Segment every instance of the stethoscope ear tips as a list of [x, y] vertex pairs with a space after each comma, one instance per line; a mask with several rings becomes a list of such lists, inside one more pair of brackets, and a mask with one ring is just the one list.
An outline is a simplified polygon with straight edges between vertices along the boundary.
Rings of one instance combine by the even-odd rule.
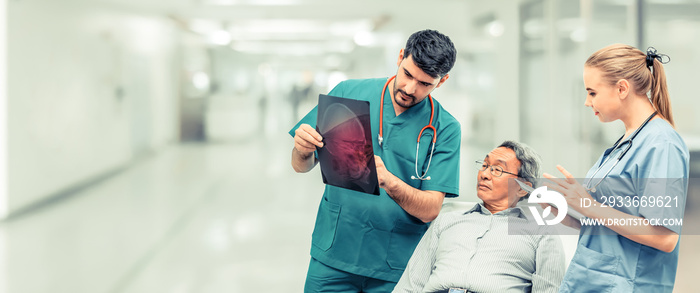
[[431, 177], [429, 176], [424, 179], [426, 180], [431, 180]]
[[412, 180], [419, 179], [415, 177], [416, 176], [411, 176], [411, 177]]
[[432, 177], [428, 176], [424, 178], [420, 178], [412, 175], [411, 178], [413, 180], [419, 179], [422, 180], [431, 180], [431, 178]]

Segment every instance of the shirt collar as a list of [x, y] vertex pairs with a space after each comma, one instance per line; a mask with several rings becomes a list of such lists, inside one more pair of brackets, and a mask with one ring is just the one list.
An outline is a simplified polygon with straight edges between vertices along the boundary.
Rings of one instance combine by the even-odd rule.
[[515, 207], [506, 209], [495, 214], [492, 214], [483, 204], [483, 202], [479, 202], [479, 203], [475, 205], [472, 208], [465, 212], [465, 214], [468, 214], [476, 212], [485, 215], [495, 215], [499, 216], [501, 215], [514, 216], [520, 218], [527, 219], [526, 213], [523, 212], [522, 208], [518, 205]]

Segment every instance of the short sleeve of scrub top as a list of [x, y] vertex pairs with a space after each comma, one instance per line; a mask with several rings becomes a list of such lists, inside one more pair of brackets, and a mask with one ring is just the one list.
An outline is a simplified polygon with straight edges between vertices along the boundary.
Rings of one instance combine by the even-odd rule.
[[655, 219], [662, 220], [657, 224], [665, 227], [674, 232], [680, 234], [681, 225], [674, 221], [683, 218], [687, 194], [689, 157], [682, 141], [668, 139], [662, 136], [656, 138], [647, 145], [647, 149], [643, 157], [638, 158], [636, 189], [644, 191], [640, 194], [640, 201], [639, 216], [649, 219]]

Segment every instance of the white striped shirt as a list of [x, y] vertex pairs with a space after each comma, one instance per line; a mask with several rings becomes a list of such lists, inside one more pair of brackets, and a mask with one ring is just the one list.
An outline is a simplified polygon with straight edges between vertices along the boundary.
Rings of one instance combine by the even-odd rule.
[[443, 214], [433, 221], [416, 248], [405, 270], [393, 292], [432, 292], [452, 288], [464, 288], [471, 292], [485, 293], [524, 292], [557, 292], [565, 271], [564, 254], [560, 239], [556, 236], [534, 233], [527, 235], [508, 235], [509, 217], [512, 224], [518, 222], [527, 223], [527, 218], [519, 207], [512, 208], [493, 214], [480, 203], [466, 212], [455, 211]]

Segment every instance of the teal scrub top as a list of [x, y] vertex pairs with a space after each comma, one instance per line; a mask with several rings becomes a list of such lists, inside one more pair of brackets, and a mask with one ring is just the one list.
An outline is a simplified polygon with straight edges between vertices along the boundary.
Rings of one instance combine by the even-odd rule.
[[[614, 207], [625, 213], [650, 219], [682, 219], [686, 202], [689, 171], [689, 152], [683, 140], [665, 119], [653, 119], [645, 126], [634, 139], [631, 148], [591, 195], [600, 203], [606, 202], [611, 207], [610, 195], [616, 197]], [[560, 288], [560, 292], [672, 292], [675, 280], [679, 253], [680, 241], [673, 252], [667, 253], [633, 241], [603, 226], [582, 226], [577, 249], [571, 261]], [[590, 182], [590, 186], [596, 185], [625, 148], [623, 144], [619, 149], [608, 148], [588, 173], [586, 178], [591, 178], [596, 169], [601, 169]], [[646, 201], [658, 199], [662, 195], [662, 207], [638, 204], [628, 198]], [[680, 235], [682, 226], [660, 222], [660, 224]], [[611, 158], [601, 166], [607, 157]]]
[[[379, 196], [359, 192], [326, 184], [319, 208], [312, 237], [311, 256], [327, 265], [350, 273], [393, 282], [398, 282], [412, 253], [428, 226], [406, 212], [381, 188]], [[447, 197], [457, 197], [459, 189], [459, 171], [461, 136], [461, 128], [457, 120], [444, 109], [434, 97], [435, 116], [433, 124], [437, 131], [437, 140], [427, 176], [431, 176], [431, 180], [414, 180], [410, 177], [415, 174], [416, 140], [421, 129], [429, 123], [431, 111], [430, 103], [427, 98], [396, 117], [389, 90], [385, 93], [383, 120], [384, 139], [382, 147], [377, 142], [381, 92], [388, 78], [348, 80], [337, 85], [328, 95], [366, 101], [370, 101], [371, 133], [374, 154], [380, 156], [384, 162], [387, 170], [411, 186], [418, 189], [445, 192]], [[425, 171], [431, 140], [430, 131], [425, 131], [422, 138], [418, 160], [419, 171]], [[289, 131], [290, 136], [303, 123], [316, 127], [317, 108], [314, 108]]]

